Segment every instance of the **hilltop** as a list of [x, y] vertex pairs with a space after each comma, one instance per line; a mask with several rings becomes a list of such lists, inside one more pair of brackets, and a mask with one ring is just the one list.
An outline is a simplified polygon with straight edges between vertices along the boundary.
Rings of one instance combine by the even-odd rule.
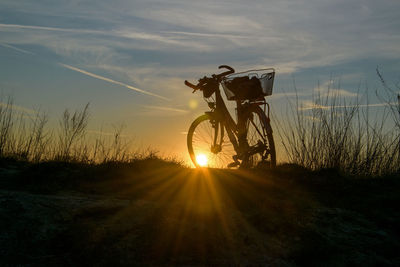
[[400, 213], [397, 203], [400, 203], [400, 177], [366, 178], [347, 177], [334, 170], [312, 172], [295, 165], [283, 165], [274, 170], [234, 170], [190, 169], [173, 162], [152, 158], [128, 163], [109, 163], [97, 165], [79, 164], [52, 161], [36, 164], [2, 159], [0, 166], [0, 265], [101, 265], [112, 265], [121, 266], [170, 264], [179, 265], [252, 265], [295, 266], [398, 266], [400, 262], [398, 252], [400, 248]]

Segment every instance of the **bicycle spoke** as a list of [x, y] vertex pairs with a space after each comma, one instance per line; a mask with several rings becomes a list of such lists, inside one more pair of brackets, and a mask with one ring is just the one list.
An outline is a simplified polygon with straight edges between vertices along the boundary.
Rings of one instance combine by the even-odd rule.
[[[211, 122], [207, 116], [201, 119], [201, 121], [195, 123], [195, 128], [191, 134], [190, 139], [190, 145], [193, 152], [193, 157], [195, 161], [197, 155], [204, 155], [208, 160], [208, 167], [222, 168], [226, 168], [228, 164], [233, 161], [233, 156], [237, 154], [227, 135], [225, 128], [220, 124], [216, 123], [214, 128]], [[213, 140], [217, 140], [216, 144]], [[223, 138], [220, 137], [223, 133]]]

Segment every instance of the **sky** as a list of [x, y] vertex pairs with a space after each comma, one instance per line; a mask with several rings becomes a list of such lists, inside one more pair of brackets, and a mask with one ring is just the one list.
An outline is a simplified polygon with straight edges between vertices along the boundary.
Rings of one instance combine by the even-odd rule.
[[[350, 99], [358, 96], [360, 87], [372, 94], [379, 86], [376, 71], [377, 66], [388, 81], [394, 84], [400, 83], [400, 0], [341, 0], [219, 1], [148, 0], [144, 1], [126, 0], [91, 0], [87, 1], [71, 0], [0, 0], [0, 90], [2, 95], [12, 95], [15, 105], [22, 110], [40, 109], [46, 111], [56, 121], [65, 109], [80, 109], [90, 102], [90, 130], [111, 129], [117, 125], [125, 125], [125, 135], [133, 137], [138, 146], [155, 148], [163, 155], [187, 160], [186, 133], [192, 120], [203, 113], [207, 107], [200, 94], [194, 94], [182, 83], [186, 79], [194, 82], [203, 76], [218, 72], [218, 65], [227, 64], [239, 71], [258, 68], [274, 67], [276, 74], [273, 96], [267, 98], [272, 107], [275, 120], [283, 120], [280, 114], [285, 113], [284, 106], [293, 95], [294, 86], [305, 104], [310, 103], [314, 89], [327, 87], [332, 79], [341, 83], [336, 92]], [[380, 100], [371, 98], [371, 102], [379, 108]]]

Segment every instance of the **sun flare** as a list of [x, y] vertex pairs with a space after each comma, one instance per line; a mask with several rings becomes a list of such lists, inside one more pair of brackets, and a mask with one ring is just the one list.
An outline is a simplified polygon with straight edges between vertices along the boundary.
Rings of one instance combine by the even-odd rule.
[[198, 156], [197, 154], [196, 161], [198, 164], [198, 165], [202, 167], [207, 166], [208, 161], [207, 156], [203, 154], [199, 154]]

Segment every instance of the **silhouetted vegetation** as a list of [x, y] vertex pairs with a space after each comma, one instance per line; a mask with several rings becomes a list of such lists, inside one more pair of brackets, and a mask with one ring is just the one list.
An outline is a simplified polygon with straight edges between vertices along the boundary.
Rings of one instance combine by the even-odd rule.
[[[389, 175], [399, 173], [400, 169], [400, 96], [396, 94], [396, 89], [400, 89], [397, 85], [389, 86], [377, 68], [377, 74], [383, 87], [376, 93], [384, 107], [380, 107], [380, 112], [372, 112], [369, 105], [367, 92], [362, 96], [358, 94], [349, 100], [341, 95], [340, 85], [334, 88], [334, 81], [330, 82], [327, 89], [319, 88], [315, 92], [308, 106], [304, 105], [297, 96], [295, 103], [291, 102], [291, 112], [286, 120], [287, 124], [279, 124], [279, 120], [272, 121], [279, 127], [275, 133], [279, 133], [288, 157], [289, 162], [310, 170], [331, 169], [348, 175], [368, 177]], [[156, 153], [150, 149], [141, 151], [132, 147], [131, 140], [124, 138], [122, 133], [123, 127], [117, 127], [112, 134], [106, 134], [100, 131], [93, 135], [88, 137], [89, 105], [80, 110], [73, 111], [65, 110], [56, 129], [48, 129], [48, 117], [45, 113], [38, 111], [22, 111], [13, 105], [13, 100], [9, 98], [0, 105], [0, 158], [12, 158], [35, 163], [44, 161], [73, 162], [88, 164], [96, 164], [110, 162], [128, 163], [140, 159], [156, 157]], [[366, 98], [368, 104], [361, 104], [362, 97]]]
[[[67, 109], [63, 113], [57, 128], [53, 129], [49, 129], [48, 124], [48, 116], [44, 112], [36, 111], [27, 111], [21, 110], [13, 104], [12, 98], [8, 98], [6, 102], [0, 105], [0, 158], [9, 158], [36, 163], [46, 161], [69, 162], [73, 162], [89, 164], [96, 164], [110, 162], [128, 163], [139, 159], [156, 158], [157, 154], [155, 150], [150, 148], [144, 149], [139, 149], [132, 146], [132, 140], [124, 137], [123, 132], [123, 126], [115, 127], [112, 134], [106, 133], [99, 131], [89, 136], [88, 126], [89, 120], [89, 103], [81, 110], [77, 110], [73, 112]], [[166, 159], [168, 160], [177, 161], [174, 159]]]
[[366, 177], [387, 175], [400, 172], [400, 102], [397, 102], [398, 95], [387, 85], [382, 76], [377, 69], [383, 89], [377, 92], [378, 98], [386, 105], [377, 112], [371, 110], [374, 106], [369, 106], [367, 93], [363, 96], [367, 98], [367, 104], [362, 105], [359, 93], [350, 103], [345, 97], [341, 96], [341, 90], [332, 88], [334, 82], [330, 82], [326, 90], [317, 89], [309, 106], [302, 105], [297, 96], [295, 103], [291, 103], [291, 112], [287, 120], [288, 125], [279, 124], [279, 131], [285, 149], [291, 162], [305, 167], [312, 170], [327, 169], [335, 169], [347, 174]]

